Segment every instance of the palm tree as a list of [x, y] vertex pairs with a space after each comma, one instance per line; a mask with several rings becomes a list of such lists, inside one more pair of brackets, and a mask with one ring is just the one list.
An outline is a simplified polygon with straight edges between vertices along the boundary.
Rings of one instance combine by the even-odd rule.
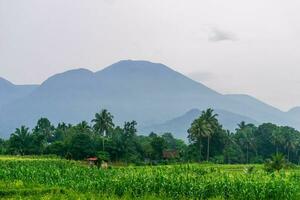
[[17, 151], [19, 153], [22, 155], [26, 154], [25, 153], [25, 150], [28, 145], [30, 133], [29, 132], [29, 128], [25, 127], [26, 126], [21, 126], [21, 128], [17, 128], [15, 132], [11, 135], [11, 137], [10, 141], [14, 147]]
[[197, 141], [199, 143], [200, 155], [201, 157], [201, 141], [202, 137], [208, 138], [207, 139], [207, 157], [206, 155], [207, 161], [209, 160], [210, 150], [210, 139], [216, 129], [219, 127], [219, 126], [217, 118], [216, 120], [217, 114], [213, 114], [214, 110], [210, 108], [202, 112], [201, 116], [192, 123], [191, 127], [188, 131], [189, 135], [189, 139], [193, 141]]
[[80, 132], [85, 133], [90, 133], [91, 128], [88, 123], [89, 122], [83, 121], [81, 122], [76, 126]]
[[238, 125], [238, 129], [237, 127], [236, 131], [241, 130], [242, 130], [247, 127], [247, 123], [246, 125], [245, 121], [240, 122]]
[[191, 126], [188, 130], [188, 137], [190, 141], [194, 141], [198, 143], [199, 147], [199, 163], [201, 160], [201, 154], [202, 146], [201, 141], [203, 136], [208, 134], [207, 133], [209, 132], [209, 128], [206, 122], [200, 116], [197, 120], [196, 118], [191, 125]]
[[103, 149], [104, 152], [104, 141], [105, 137], [109, 135], [109, 132], [113, 129], [114, 125], [113, 120], [113, 115], [105, 109], [103, 109], [100, 113], [96, 113], [95, 115], [95, 119], [92, 120], [93, 124], [94, 123], [93, 127], [96, 133], [97, 133], [103, 137], [102, 141]]
[[279, 153], [279, 145], [282, 144], [283, 140], [282, 135], [282, 131], [281, 127], [277, 127], [276, 129], [272, 131], [271, 138], [270, 137], [271, 142], [275, 147], [276, 145], [276, 155], [280, 154]]
[[297, 133], [295, 129], [288, 127], [283, 127], [284, 131], [284, 145], [287, 150], [287, 160], [289, 163], [290, 157], [290, 152], [291, 150], [295, 150], [297, 145], [298, 140], [297, 142], [296, 135]]
[[241, 131], [241, 136], [240, 141], [241, 145], [246, 147], [246, 159], [247, 165], [249, 162], [249, 148], [252, 148], [255, 152], [257, 156], [256, 146], [255, 143], [255, 139], [253, 133], [253, 129], [251, 127], [247, 127], [247, 126], [242, 129], [238, 131]]
[[216, 117], [218, 116], [217, 114], [213, 114], [214, 110], [210, 108], [205, 111], [202, 112], [202, 116], [201, 116], [206, 124], [207, 128], [206, 127], [207, 131], [205, 132], [203, 132], [203, 136], [207, 138], [207, 161], [209, 161], [210, 151], [210, 139], [214, 133], [214, 132], [219, 126], [219, 125], [218, 121]]

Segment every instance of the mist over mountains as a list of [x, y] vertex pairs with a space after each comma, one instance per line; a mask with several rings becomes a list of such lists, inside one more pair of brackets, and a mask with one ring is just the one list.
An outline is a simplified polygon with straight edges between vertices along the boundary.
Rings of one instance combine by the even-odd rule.
[[173, 132], [177, 137], [185, 139], [187, 135], [186, 130], [194, 118], [200, 115], [201, 110], [211, 107], [219, 114], [219, 119], [225, 128], [233, 130], [240, 121], [244, 121], [257, 124], [265, 122], [271, 122], [283, 125], [289, 125], [299, 129], [300, 108], [295, 108], [288, 112], [284, 112], [278, 109], [247, 95], [236, 94], [226, 95], [221, 94], [181, 74], [162, 64], [153, 63], [146, 61], [140, 61], [124, 60], [95, 73], [85, 69], [72, 70], [52, 76], [40, 85], [14, 85], [6, 80], [0, 78], [0, 137], [7, 137], [18, 127], [25, 125], [32, 128], [40, 117], [47, 117], [55, 124], [60, 122], [75, 123], [85, 120], [89, 121], [93, 118], [94, 114], [104, 108], [108, 109], [115, 117], [116, 124], [123, 125], [124, 121], [134, 120], [138, 121], [140, 133], [147, 134], [152, 131], [161, 132]]

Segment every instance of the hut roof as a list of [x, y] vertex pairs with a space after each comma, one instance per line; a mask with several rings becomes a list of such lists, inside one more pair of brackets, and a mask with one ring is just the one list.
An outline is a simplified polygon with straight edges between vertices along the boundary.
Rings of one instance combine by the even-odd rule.
[[96, 157], [91, 157], [86, 159], [89, 161], [97, 161], [99, 159]]

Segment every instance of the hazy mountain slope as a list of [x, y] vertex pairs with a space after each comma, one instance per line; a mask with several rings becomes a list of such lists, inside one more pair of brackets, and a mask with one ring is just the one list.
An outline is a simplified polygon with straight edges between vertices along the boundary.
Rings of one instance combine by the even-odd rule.
[[287, 112], [286, 113], [289, 117], [294, 119], [300, 122], [300, 107], [295, 107], [291, 109]]
[[[198, 109], [192, 109], [183, 115], [175, 118], [164, 123], [150, 126], [142, 128], [141, 131], [144, 134], [148, 134], [152, 131], [158, 133], [172, 132], [177, 138], [180, 138], [186, 140], [187, 138], [187, 131], [194, 119], [195, 119], [201, 115], [201, 111]], [[229, 130], [234, 131], [237, 126], [237, 124], [243, 121], [250, 123], [258, 124], [258, 122], [250, 118], [230, 112], [228, 111], [216, 109], [214, 112], [218, 114], [218, 119], [221, 124], [222, 124], [224, 128]]]
[[8, 81], [0, 77], [0, 107], [10, 102], [12, 102], [20, 98], [22, 98], [26, 96], [32, 92], [32, 91], [38, 87], [39, 86], [33, 85], [15, 85]]
[[254, 117], [256, 119], [263, 122], [271, 122], [282, 123], [284, 120], [284, 113], [280, 110], [261, 101], [255, 98], [248, 95], [240, 94], [232, 94], [228, 95], [224, 95], [228, 98], [235, 102], [240, 103], [235, 105], [238, 107], [234, 109], [236, 110], [240, 110], [236, 113], [243, 113], [243, 115]]
[[206, 107], [213, 105], [213, 103], [218, 101], [224, 97], [222, 95], [208, 88], [202, 84], [198, 83], [167, 67], [165, 65], [142, 61], [122, 61], [108, 67], [108, 68], [96, 73], [97, 78], [101, 82], [98, 84], [102, 86], [101, 92], [104, 93], [105, 105], [111, 108], [114, 113], [118, 113], [118, 117], [123, 120], [138, 119], [141, 124], [151, 124], [159, 122], [163, 120], [169, 119], [184, 112], [192, 107], [199, 107], [199, 105]]
[[[149, 126], [153, 124], [159, 124], [180, 115], [193, 107], [201, 110], [209, 107], [230, 112], [242, 116], [261, 122], [267, 121], [288, 124], [292, 124], [292, 119], [286, 116], [286, 113], [280, 111], [249, 96], [233, 95], [223, 95], [210, 89], [204, 85], [193, 80], [171, 69], [164, 65], [145, 61], [135, 61], [127, 60], [121, 61], [95, 73], [85, 69], [72, 70], [52, 76], [40, 86], [27, 94], [13, 100], [8, 100], [10, 103], [5, 106], [0, 107], [0, 133], [7, 136], [17, 127], [21, 125], [33, 126], [40, 117], [48, 117], [52, 122], [56, 123], [63, 121], [70, 123], [74, 123], [84, 120], [91, 120], [94, 114], [102, 108], [107, 108], [115, 117], [115, 123], [122, 125], [125, 120], [136, 120], [141, 127]], [[3, 81], [3, 87], [8, 88], [12, 86], [8, 83]], [[8, 91], [2, 90], [4, 95], [8, 94]]]

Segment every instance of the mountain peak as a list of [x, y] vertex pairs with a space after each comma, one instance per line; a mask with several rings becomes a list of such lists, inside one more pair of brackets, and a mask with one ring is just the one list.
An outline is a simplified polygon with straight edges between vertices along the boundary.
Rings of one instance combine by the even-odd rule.
[[56, 76], [62, 75], [67, 76], [78, 75], [89, 74], [93, 74], [93, 72], [87, 69], [83, 68], [77, 68], [79, 69], [74, 69], [66, 71], [62, 73], [60, 73], [56, 75], [53, 76]]
[[48, 84], [49, 82], [58, 81], [65, 81], [78, 79], [79, 80], [83, 79], [84, 77], [88, 77], [93, 76], [94, 73], [92, 71], [82, 68], [77, 68], [79, 69], [75, 69], [67, 71], [62, 73], [56, 74], [47, 79], [42, 85]]
[[140, 60], [122, 60], [116, 63], [115, 63], [100, 71], [98, 72], [101, 73], [107, 71], [111, 71], [123, 73], [138, 73], [136, 72], [142, 73], [146, 73], [155, 72], [159, 71], [160, 73], [164, 71], [167, 72], [167, 71], [171, 71], [175, 72], [175, 71], [165, 65], [164, 65], [160, 63], [156, 63], [148, 61]]
[[190, 95], [194, 95], [196, 93], [204, 95], [208, 94], [219, 95], [217, 92], [213, 91], [204, 85], [193, 80], [174, 70], [163, 64], [140, 60], [123, 60], [111, 65], [104, 69], [96, 73], [97, 79], [100, 79], [111, 85], [116, 85], [120, 87], [136, 88], [140, 88], [139, 91], [143, 91], [151, 89], [158, 91], [181, 91], [190, 92]]

